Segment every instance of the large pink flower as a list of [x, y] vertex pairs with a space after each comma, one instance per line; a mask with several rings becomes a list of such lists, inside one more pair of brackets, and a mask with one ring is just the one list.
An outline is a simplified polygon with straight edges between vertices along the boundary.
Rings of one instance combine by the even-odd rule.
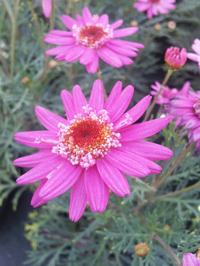
[[166, 14], [168, 13], [168, 9], [174, 9], [176, 8], [175, 5], [172, 4], [176, 2], [176, 0], [138, 0], [139, 2], [134, 4], [133, 7], [138, 8], [136, 9], [140, 12], [146, 11], [147, 9], [147, 18], [150, 19], [153, 15], [157, 16], [158, 14], [159, 13]]
[[170, 100], [169, 104], [168, 113], [177, 117], [178, 118], [176, 122], [176, 129], [180, 126], [184, 126], [184, 130], [182, 131], [181, 136], [189, 128], [189, 132], [188, 136], [189, 140], [189, 144], [190, 144], [197, 141], [196, 148], [195, 152], [200, 149], [200, 91], [194, 92], [193, 92], [189, 90], [188, 91], [187, 95], [179, 95]]
[[[49, 18], [51, 14], [52, 4], [52, 0], [42, 0], [42, 5], [44, 14], [46, 18]], [[59, 1], [61, 0], [57, 0]]]
[[200, 266], [200, 259], [198, 259], [191, 253], [186, 253], [188, 254], [184, 254], [183, 257], [183, 266]]
[[199, 69], [200, 67], [200, 41], [199, 39], [195, 39], [194, 41], [194, 45], [193, 43], [191, 47], [192, 47], [192, 49], [196, 52], [194, 53], [187, 53], [187, 57], [192, 60], [196, 62], [198, 62]]
[[171, 150], [160, 145], [141, 140], [155, 134], [168, 124], [170, 120], [169, 118], [161, 118], [142, 123], [130, 125], [138, 120], [148, 107], [151, 99], [149, 95], [143, 98], [140, 102], [127, 112], [124, 113], [127, 108], [135, 90], [132, 86], [127, 86], [122, 92], [122, 83], [118, 81], [104, 104], [103, 88], [100, 80], [96, 80], [93, 86], [88, 105], [79, 85], [74, 86], [72, 95], [67, 91], [63, 89], [61, 95], [68, 120], [61, 117], [37, 105], [35, 111], [38, 119], [46, 127], [47, 131], [20, 132], [15, 135], [15, 140], [25, 145], [37, 148], [44, 149], [35, 154], [23, 157], [15, 160], [14, 165], [25, 167], [35, 167], [17, 179], [17, 184], [26, 184], [36, 182], [42, 180], [32, 199], [31, 204], [35, 207], [39, 206], [63, 193], [72, 187], [71, 194], [69, 216], [71, 220], [76, 221], [81, 217], [88, 201], [93, 212], [103, 212], [107, 206], [110, 189], [119, 196], [123, 197], [130, 194], [129, 185], [123, 173], [136, 177], [144, 177], [150, 174], [156, 174], [161, 171], [161, 167], [152, 161], [157, 160], [164, 160], [170, 158], [172, 154]]
[[88, 72], [94, 74], [97, 70], [99, 62], [99, 57], [107, 63], [114, 67], [120, 68], [124, 65], [129, 65], [134, 62], [128, 57], [133, 57], [137, 56], [136, 51], [140, 48], [145, 48], [142, 44], [126, 41], [119, 40], [115, 38], [131, 35], [137, 31], [139, 27], [129, 27], [129, 28], [114, 30], [117, 28], [123, 23], [123, 20], [119, 20], [110, 25], [108, 15], [104, 13], [102, 16], [94, 15], [92, 16], [88, 8], [84, 7], [82, 13], [82, 17], [77, 14], [76, 16], [76, 20], [66, 15], [62, 16], [63, 23], [71, 30], [69, 31], [52, 30], [49, 34], [45, 36], [45, 42], [61, 46], [46, 51], [46, 54], [51, 55], [56, 55], [55, 59], [61, 61], [73, 62], [79, 59], [81, 64], [85, 65]]

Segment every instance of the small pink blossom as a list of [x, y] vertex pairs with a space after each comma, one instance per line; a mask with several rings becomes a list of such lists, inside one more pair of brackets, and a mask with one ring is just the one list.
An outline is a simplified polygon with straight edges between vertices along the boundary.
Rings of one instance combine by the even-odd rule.
[[192, 253], [186, 253], [188, 254], [184, 254], [183, 257], [183, 266], [200, 266], [200, 260], [195, 257]]
[[164, 60], [165, 59], [166, 64], [170, 69], [175, 70], [181, 69], [184, 64], [186, 63], [187, 59], [187, 53], [185, 48], [182, 48], [180, 52], [178, 47], [171, 47], [166, 50], [165, 56]]
[[[42, 5], [44, 14], [46, 18], [49, 18], [51, 14], [52, 4], [52, 0], [42, 0]], [[60, 1], [62, 0], [57, 0]]]
[[193, 43], [191, 47], [192, 47], [192, 49], [196, 52], [194, 53], [187, 53], [187, 57], [192, 60], [196, 62], [198, 62], [199, 69], [200, 67], [200, 41], [199, 39], [195, 39], [194, 41], [194, 45]]
[[55, 59], [59, 61], [66, 61], [70, 63], [79, 59], [81, 64], [85, 65], [88, 72], [91, 73], [96, 73], [99, 63], [99, 58], [114, 67], [120, 68], [124, 65], [129, 65], [134, 62], [128, 57], [136, 57], [137, 55], [138, 48], [145, 48], [142, 44], [126, 41], [119, 40], [115, 38], [128, 36], [134, 34], [138, 29], [138, 27], [131, 27], [123, 29], [117, 29], [123, 22], [123, 20], [119, 20], [109, 25], [109, 18], [107, 14], [103, 14], [102, 16], [94, 15], [92, 16], [88, 8], [84, 7], [82, 13], [82, 17], [77, 14], [76, 16], [76, 20], [66, 15], [61, 16], [66, 27], [70, 29], [70, 31], [53, 30], [49, 34], [45, 36], [45, 42], [58, 45], [58, 47], [46, 51], [46, 54], [51, 55], [56, 55]]
[[168, 13], [168, 9], [174, 9], [176, 8], [175, 5], [172, 4], [176, 2], [176, 0], [138, 0], [139, 2], [134, 4], [133, 7], [138, 8], [136, 9], [140, 12], [147, 11], [147, 18], [150, 19], [153, 15], [157, 16], [159, 14], [157, 13], [166, 14]]
[[77, 221], [82, 215], [88, 202], [90, 207], [93, 212], [103, 212], [107, 206], [109, 195], [109, 189], [122, 198], [130, 194], [129, 185], [123, 173], [136, 177], [144, 177], [150, 174], [159, 174], [162, 168], [152, 161], [159, 160], [164, 160], [172, 157], [172, 151], [167, 148], [157, 144], [142, 140], [151, 136], [158, 132], [169, 123], [170, 119], [166, 117], [132, 125], [130, 125], [136, 121], [144, 114], [151, 100], [151, 96], [146, 96], [130, 110], [124, 114], [129, 104], [134, 92], [133, 86], [128, 86], [122, 91], [122, 82], [117, 82], [105, 103], [104, 102], [103, 87], [100, 80], [95, 80], [88, 104], [78, 84], [74, 86], [72, 96], [68, 91], [64, 90], [60, 93], [65, 108], [67, 120], [37, 105], [35, 111], [37, 117], [47, 130], [26, 132], [18, 132], [15, 136], [15, 140], [22, 144], [36, 148], [43, 149], [35, 154], [16, 159], [14, 165], [33, 168], [18, 178], [17, 183], [23, 185], [42, 180], [32, 199], [31, 204], [35, 207], [39, 206], [56, 197], [62, 194], [72, 187], [71, 192], [69, 216], [72, 221]]

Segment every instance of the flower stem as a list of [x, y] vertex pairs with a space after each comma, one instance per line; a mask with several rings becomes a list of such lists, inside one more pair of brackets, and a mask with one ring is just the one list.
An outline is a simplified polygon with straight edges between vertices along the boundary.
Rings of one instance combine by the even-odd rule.
[[166, 84], [170, 77], [173, 72], [173, 70], [169, 69], [168, 70], [168, 71], [161, 85], [161, 87], [153, 101], [150, 107], [147, 112], [143, 121], [143, 122], [147, 121], [147, 120], [149, 117], [153, 109], [160, 94], [162, 90]]
[[7, 64], [2, 54], [2, 51], [0, 47], [0, 59], [2, 62], [3, 67], [8, 78], [9, 80], [11, 78], [7, 65]]
[[104, 101], [107, 99], [107, 95], [103, 82], [101, 73], [100, 68], [98, 65], [97, 75], [98, 79], [100, 79], [102, 83], [103, 87]]

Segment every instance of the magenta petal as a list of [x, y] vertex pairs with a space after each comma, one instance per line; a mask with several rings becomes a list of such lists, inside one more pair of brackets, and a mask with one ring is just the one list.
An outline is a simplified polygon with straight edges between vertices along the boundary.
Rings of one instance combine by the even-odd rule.
[[51, 44], [62, 45], [73, 45], [71, 44], [75, 45], [75, 38], [73, 37], [58, 36], [56, 35], [46, 34], [45, 37], [44, 41]]
[[109, 18], [107, 14], [103, 14], [99, 19], [97, 23], [99, 24], [103, 24], [105, 28], [109, 23]]
[[65, 119], [49, 111], [42, 107], [38, 106], [36, 106], [35, 109], [35, 113], [38, 119], [43, 125], [45, 128], [49, 130], [58, 132], [59, 131], [58, 126], [59, 122], [60, 123], [67, 125], [70, 123]]
[[59, 36], [72, 37], [73, 35], [73, 33], [68, 31], [57, 30], [53, 30], [49, 32], [51, 33], [49, 34]]
[[84, 180], [85, 178], [85, 173], [84, 170], [78, 179], [74, 184], [72, 187], [71, 191], [70, 204], [69, 213], [69, 217], [72, 221], [76, 222], [79, 220], [83, 213], [85, 209], [87, 202], [87, 195], [86, 193]]
[[124, 48], [122, 45], [122, 47], [109, 43], [107, 43], [106, 46], [107, 47], [113, 51], [123, 55], [128, 56], [134, 57], [137, 56], [136, 52], [135, 52], [130, 49]]
[[116, 121], [125, 111], [127, 108], [133, 95], [134, 91], [134, 90], [133, 86], [129, 85], [121, 92], [121, 93], [118, 99], [115, 101], [113, 106], [109, 108], [107, 108], [108, 114], [112, 122]]
[[173, 156], [173, 152], [169, 149], [161, 145], [155, 143], [147, 142], [149, 141], [136, 140], [138, 141], [133, 141], [121, 142], [123, 150], [124, 149], [128, 149], [126, 150], [132, 151], [137, 154], [150, 160], [165, 160], [170, 158]]
[[35, 166], [35, 167], [24, 174], [17, 179], [17, 183], [21, 185], [24, 184], [28, 184], [39, 181], [40, 180], [46, 177], [59, 166], [62, 165], [65, 160], [59, 155], [56, 155], [55, 153], [55, 155], [48, 159]]
[[103, 109], [104, 101], [103, 89], [102, 82], [99, 80], [95, 80], [90, 97], [89, 102], [90, 107], [91, 107], [95, 110], [96, 110], [97, 113], [101, 110]]
[[103, 47], [99, 50], [97, 50], [97, 52], [100, 58], [103, 60], [107, 63], [114, 67], [118, 67], [118, 68], [122, 66], [123, 65], [119, 57], [116, 53], [104, 46], [105, 47]]
[[55, 156], [56, 155], [52, 153], [52, 149], [44, 149], [34, 154], [22, 157], [15, 160], [13, 164], [17, 166], [24, 167], [33, 167], [37, 165], [43, 161], [47, 160], [51, 157]]
[[183, 257], [183, 266], [200, 266], [200, 261], [191, 253], [186, 253], [188, 254], [184, 254]]
[[84, 27], [85, 25], [85, 24], [82, 17], [78, 14], [75, 15], [77, 22], [80, 24], [78, 25]]
[[95, 56], [96, 51], [92, 49], [88, 48], [85, 48], [84, 52], [83, 53], [80, 58], [80, 63], [86, 65], [93, 61], [93, 60]]
[[77, 21], [70, 17], [66, 15], [62, 15], [62, 20], [66, 27], [68, 27], [71, 31], [73, 29], [73, 25], [77, 25]]
[[44, 14], [46, 18], [49, 18], [51, 14], [52, 5], [51, 0], [42, 0], [42, 6]]
[[115, 29], [121, 26], [123, 22], [123, 20], [119, 19], [121, 20], [119, 20], [115, 22], [110, 25], [110, 28]]
[[133, 125], [127, 127], [119, 130], [121, 135], [121, 140], [124, 141], [130, 141], [137, 140], [149, 137], [155, 134], [161, 130], [163, 128], [170, 122], [170, 118], [168, 117], [164, 117], [166, 118], [160, 118]]
[[96, 73], [98, 68], [99, 62], [99, 57], [96, 51], [93, 50], [93, 57], [92, 61], [88, 64], [87, 63], [86, 68], [88, 72], [88, 73], [92, 73], [92, 74]]
[[129, 27], [127, 28], [116, 30], [113, 32], [113, 37], [115, 38], [119, 37], [123, 37], [131, 35], [138, 31], [138, 27]]
[[91, 23], [91, 25], [93, 21], [92, 16], [88, 8], [86, 7], [84, 7], [82, 11], [82, 14], [83, 20], [86, 26], [88, 24], [86, 23]]
[[139, 163], [122, 151], [121, 151], [117, 149], [112, 149], [105, 157], [106, 161], [107, 160], [114, 166], [123, 172], [132, 176], [139, 177], [143, 177], [147, 176], [150, 172], [149, 168], [145, 166], [142, 162]]
[[68, 190], [78, 179], [82, 171], [82, 167], [73, 165], [65, 159], [66, 164], [64, 164], [54, 173], [52, 175], [41, 190], [39, 196], [47, 200], [49, 200], [62, 194]]
[[103, 159], [99, 159], [101, 160], [97, 160], [97, 168], [99, 172], [101, 177], [109, 188], [116, 194], [119, 196], [123, 197], [126, 195], [130, 195], [130, 191], [128, 183], [123, 173], [116, 168], [107, 161]]
[[67, 54], [65, 58], [66, 61], [68, 62], [72, 62], [78, 60], [83, 53], [85, 49], [82, 45], [76, 45], [78, 46], [74, 46], [70, 49], [69, 49]]
[[76, 114], [75, 108], [73, 100], [73, 96], [67, 91], [66, 90], [62, 90], [61, 95], [61, 99], [62, 97], [63, 104], [65, 108], [66, 113], [68, 120], [72, 120]]
[[85, 98], [79, 85], [75, 85], [73, 88], [73, 92], [74, 102], [75, 110], [77, 114], [79, 113], [83, 113], [83, 111], [82, 107], [87, 105], [87, 102]]
[[122, 90], [122, 82], [120, 81], [118, 81], [114, 86], [111, 92], [104, 105], [104, 109], [109, 110], [107, 109], [111, 109], [115, 101], [119, 96]]
[[33, 147], [36, 148], [49, 148], [53, 147], [58, 140], [58, 137], [56, 133], [55, 132], [43, 131], [28, 131], [26, 132], [20, 132], [16, 133], [14, 139], [18, 142], [27, 146]]
[[72, 47], [70, 46], [61, 46], [57, 47], [50, 49], [45, 52], [45, 54], [50, 55], [55, 55], [64, 54], [66, 56], [67, 51]]
[[89, 203], [90, 206], [93, 212], [103, 212], [105, 209], [107, 205], [109, 196], [109, 189], [106, 184], [105, 184], [98, 171], [96, 165], [95, 165], [86, 170], [85, 173], [85, 185], [87, 196]]
[[42, 180], [40, 184], [36, 190], [32, 198], [31, 203], [31, 204], [34, 208], [39, 206], [47, 202], [47, 200], [43, 200], [40, 196], [39, 198], [39, 193], [43, 186], [44, 186], [48, 179], [46, 178], [42, 179]]
[[181, 95], [183, 95], [187, 96], [190, 88], [190, 82], [186, 82], [183, 86], [181, 90]]

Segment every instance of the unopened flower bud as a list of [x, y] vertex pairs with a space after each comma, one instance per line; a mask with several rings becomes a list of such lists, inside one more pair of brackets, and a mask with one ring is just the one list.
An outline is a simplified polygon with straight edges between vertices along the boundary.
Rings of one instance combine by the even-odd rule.
[[144, 257], [148, 254], [149, 250], [149, 248], [146, 243], [142, 243], [142, 242], [138, 244], [135, 246], [135, 253], [140, 257]]
[[176, 23], [174, 21], [170, 21], [167, 23], [167, 27], [170, 29], [174, 30], [176, 27]]
[[49, 63], [49, 67], [52, 68], [59, 66], [58, 65], [57, 61], [53, 60], [52, 59]]
[[199, 248], [196, 254], [197, 259], [200, 259], [200, 248]]
[[167, 67], [170, 68], [172, 70], [177, 70], [181, 69], [184, 64], [186, 63], [187, 59], [187, 53], [185, 48], [182, 48], [181, 52], [180, 50], [179, 52], [179, 48], [175, 47], [171, 47], [167, 49], [165, 55], [165, 59], [164, 57]]
[[160, 23], [159, 25], [158, 23], [154, 25], [155, 30], [159, 31], [162, 27]]
[[164, 228], [164, 230], [169, 230], [170, 228], [170, 226], [169, 225], [165, 225]]
[[138, 26], [138, 22], [134, 20], [130, 22], [130, 25], [133, 27], [137, 27]]
[[27, 84], [29, 82], [29, 78], [28, 77], [24, 77], [22, 80], [23, 85], [24, 84]]

